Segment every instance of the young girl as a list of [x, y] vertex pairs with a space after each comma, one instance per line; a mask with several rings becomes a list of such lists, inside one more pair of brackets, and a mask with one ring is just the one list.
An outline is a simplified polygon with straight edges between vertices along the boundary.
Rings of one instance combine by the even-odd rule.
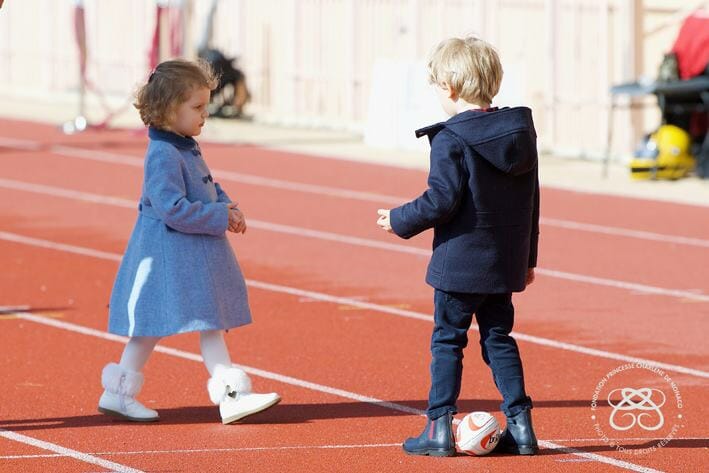
[[223, 424], [227, 424], [275, 405], [280, 399], [276, 393], [252, 394], [250, 379], [243, 370], [233, 367], [223, 336], [223, 330], [251, 323], [245, 281], [224, 232], [245, 233], [246, 225], [244, 215], [214, 180], [193, 137], [199, 135], [208, 115], [206, 108], [216, 81], [208, 65], [179, 60], [171, 60], [160, 64], [137, 94], [135, 105], [148, 128], [150, 140], [145, 159], [144, 178], [138, 218], [115, 281], [110, 302], [109, 332], [130, 337], [119, 363], [110, 363], [102, 371], [102, 384], [105, 390], [99, 401], [98, 411], [126, 420], [144, 422], [159, 420], [158, 413], [142, 405], [134, 397], [140, 392], [144, 379], [141, 371], [160, 338], [171, 334], [199, 331], [201, 352], [210, 377], [207, 384], [210, 399], [219, 406]]

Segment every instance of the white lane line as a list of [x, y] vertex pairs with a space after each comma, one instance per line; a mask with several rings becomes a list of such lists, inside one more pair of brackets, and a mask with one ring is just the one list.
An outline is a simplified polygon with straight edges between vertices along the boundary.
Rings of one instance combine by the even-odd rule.
[[[397, 244], [321, 231], [263, 221], [253, 219], [249, 219], [248, 223], [250, 227], [280, 233], [289, 234], [367, 247], [426, 256], [430, 256], [430, 250], [423, 249]], [[91, 203], [110, 205], [130, 209], [137, 210], [137, 202], [132, 200], [50, 186], [30, 183], [0, 178], [0, 187], [9, 189], [55, 196]]]
[[596, 461], [612, 465], [621, 468], [642, 473], [661, 473], [661, 470], [657, 470], [649, 467], [645, 467], [629, 462], [582, 451], [574, 448], [567, 447], [550, 442], [549, 441], [539, 440], [538, 443], [540, 447], [554, 450], [558, 452], [575, 455], [591, 461]]
[[672, 297], [701, 302], [709, 302], [709, 295], [704, 294], [700, 291], [675, 289], [671, 289], [631, 282], [598, 277], [561, 271], [542, 268], [537, 267], [535, 273], [551, 277], [570, 281], [610, 287], [629, 290], [628, 291]]
[[[264, 378], [295, 386], [389, 409], [410, 414], [425, 416], [425, 411], [400, 404], [320, 384], [285, 375], [243, 365], [234, 364], [248, 373]], [[539, 446], [584, 458], [641, 473], [658, 473], [658, 471], [628, 462], [567, 447], [548, 441], [539, 441]], [[128, 338], [103, 332], [76, 324], [51, 319], [27, 313], [17, 313], [19, 318], [38, 323], [107, 340], [116, 341], [126, 343]], [[155, 351], [192, 361], [203, 362], [202, 357], [197, 354], [178, 349], [157, 345]], [[455, 419], [455, 423], [459, 423], [460, 419]]]
[[0, 313], [5, 312], [19, 312], [23, 311], [30, 310], [30, 306], [28, 305], [22, 305], [20, 306], [0, 306]]
[[[534, 344], [583, 354], [595, 357], [655, 366], [671, 371], [698, 377], [709, 379], [709, 372], [672, 364], [596, 349], [536, 336], [526, 334], [515, 331], [511, 334], [518, 339]], [[341, 305], [347, 305], [382, 313], [429, 322], [433, 322], [433, 317], [429, 314], [380, 305], [373, 303], [364, 302], [349, 298], [336, 296], [274, 284], [259, 281], [247, 280], [249, 286], [274, 292], [284, 293], [300, 297], [305, 297]], [[471, 329], [478, 330], [477, 324], [472, 324]]]
[[254, 185], [322, 195], [326, 195], [340, 198], [379, 203], [385, 203], [391, 205], [400, 205], [408, 200], [397, 197], [374, 193], [336, 188], [318, 185], [300, 183], [289, 181], [274, 179], [222, 170], [218, 170], [214, 173], [217, 178], [237, 182]]
[[[257, 451], [307, 450], [352, 449], [369, 449], [380, 448], [401, 447], [402, 443], [397, 443], [367, 444], [351, 445], [347, 444], [343, 445], [310, 445], [288, 446], [254, 447], [228, 448], [200, 449], [147, 450], [148, 451], [122, 451], [92, 452], [91, 455], [100, 456], [120, 456], [137, 455], [184, 454], [207, 453], [228, 453]], [[0, 459], [23, 459], [64, 457], [67, 455], [59, 454], [46, 454], [44, 455], [12, 455], [0, 456]]]
[[[211, 448], [197, 449], [178, 449], [134, 451], [114, 451], [90, 452], [86, 454], [97, 456], [129, 456], [173, 454], [218, 453], [259, 451], [298, 450], [335, 449], [371, 449], [396, 447], [400, 449], [402, 442], [394, 443], [364, 444], [320, 445], [293, 445], [258, 447]], [[53, 454], [0, 455], [0, 459], [27, 459], [67, 457], [67, 455], [57, 453]], [[559, 439], [547, 440], [547, 442], [563, 443], [584, 442], [598, 442], [598, 438], [593, 439]], [[665, 438], [625, 438], [623, 439], [610, 439], [617, 441], [659, 441]], [[595, 460], [583, 458], [576, 459], [558, 459], [559, 462], [590, 462]], [[678, 437], [671, 440], [707, 440], [699, 437]]]
[[[433, 317], [428, 314], [356, 300], [351, 298], [337, 296], [254, 280], [246, 279], [247, 286], [278, 293], [281, 293], [343, 305], [356, 307], [381, 313], [385, 313], [402, 317], [431, 322]], [[709, 372], [672, 364], [589, 348], [578, 345], [516, 332], [512, 333], [517, 339], [526, 341], [530, 343], [592, 356], [594, 357], [645, 364], [662, 368], [671, 371], [697, 377], [709, 379]], [[7, 240], [19, 243], [114, 261], [120, 261], [121, 255], [112, 253], [100, 252], [77, 246], [56, 243], [4, 232], [0, 232], [0, 240]], [[471, 328], [477, 330], [477, 326], [473, 324]]]
[[570, 447], [566, 447], [544, 440], [539, 440], [539, 446], [545, 448], [551, 449], [559, 452], [583, 458], [590, 461], [595, 461], [608, 464], [620, 468], [641, 473], [662, 473], [662, 471], [650, 467], [637, 465], [623, 460], [618, 460], [614, 458], [606, 457], [593, 453], [583, 452], [585, 451]]
[[61, 456], [73, 458], [82, 462], [100, 466], [108, 469], [113, 472], [128, 473], [143, 473], [142, 471], [123, 465], [103, 459], [97, 457], [92, 455], [71, 449], [55, 444], [37, 439], [13, 432], [0, 429], [0, 436], [11, 440], [36, 447], [42, 449], [55, 452]]
[[[275, 179], [259, 176], [217, 169], [212, 169], [214, 176], [219, 180], [227, 180], [246, 184], [321, 195], [372, 202], [384, 203], [399, 205], [408, 199], [375, 193], [343, 189], [325, 186]], [[51, 146], [48, 151], [62, 156], [143, 168], [144, 164], [143, 158], [99, 151], [63, 146]]]
[[393, 243], [384, 242], [376, 240], [316, 230], [250, 219], [248, 219], [248, 225], [261, 230], [329, 241], [363, 247], [417, 255], [419, 256], [430, 257], [431, 250]]
[[137, 200], [132, 200], [79, 191], [53, 186], [29, 183], [8, 179], [0, 178], [0, 187], [8, 189], [41, 194], [71, 199], [85, 202], [109, 205], [137, 210], [138, 204]]
[[[416, 415], [421, 415], [421, 410], [371, 397], [331, 387], [252, 367], [241, 365], [236, 365], [248, 373], [264, 378], [336, 396]], [[20, 312], [16, 314], [18, 318], [29, 321], [89, 336], [122, 343], [127, 343], [128, 337], [111, 334], [91, 328], [68, 322], [55, 320], [29, 313]], [[156, 345], [155, 351], [175, 357], [197, 362], [203, 362], [201, 355], [160, 345]]]
[[[404, 245], [322, 231], [252, 219], [249, 219], [249, 225], [254, 228], [275, 232], [363, 247], [416, 255], [430, 257], [431, 250]], [[541, 268], [537, 268], [537, 274], [570, 281], [616, 288], [642, 293], [686, 299], [701, 302], [709, 302], [709, 295], [704, 294], [699, 291], [663, 288], [644, 284]], [[0, 187], [61, 197], [93, 203], [104, 204], [133, 209], [137, 209], [137, 204], [131, 200], [43, 185], [30, 184], [0, 178]]]
[[[214, 175], [220, 179], [254, 185], [334, 197], [393, 205], [399, 205], [410, 200], [411, 197], [395, 196], [329, 187], [268, 178], [223, 170], [214, 170]], [[573, 230], [632, 238], [667, 243], [703, 247], [709, 247], [709, 240], [689, 237], [662, 234], [658, 233], [558, 219], [541, 217], [540, 223], [544, 225]], [[58, 155], [107, 163], [125, 165], [143, 168], [144, 159], [132, 156], [65, 146], [49, 146], [48, 151]], [[41, 150], [41, 144], [34, 142], [0, 137], [0, 145], [27, 150]]]
[[33, 151], [39, 151], [43, 147], [41, 143], [33, 140], [27, 140], [4, 137], [0, 137], [0, 147], [12, 148], [20, 150]]
[[65, 244], [29, 237], [7, 232], [0, 231], [0, 239], [16, 243], [29, 245], [43, 248], [57, 250], [92, 257], [115, 261], [121, 261], [121, 255], [102, 251]]
[[[631, 437], [627, 438], [609, 438], [608, 441], [621, 442], [637, 441], [652, 442], [666, 440], [666, 438]], [[547, 441], [565, 443], [575, 443], [598, 442], [599, 437], [594, 438], [582, 438], [560, 439], [550, 439]], [[707, 437], [673, 437], [670, 442], [690, 440], [698, 440], [707, 441]]]
[[669, 235], [638, 230], [584, 223], [580, 222], [558, 219], [542, 217], [539, 222], [544, 225], [573, 230], [617, 236], [667, 243], [700, 247], [709, 248], [709, 240], [703, 239], [680, 236]]

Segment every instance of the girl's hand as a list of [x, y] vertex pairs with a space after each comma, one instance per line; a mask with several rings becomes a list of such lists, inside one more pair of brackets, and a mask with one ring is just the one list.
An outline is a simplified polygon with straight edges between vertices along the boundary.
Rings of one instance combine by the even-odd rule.
[[376, 223], [384, 230], [390, 233], [394, 232], [393, 231], [390, 222], [390, 209], [378, 209], [378, 213], [379, 217]]
[[229, 212], [229, 218], [228, 231], [235, 233], [239, 233], [244, 234], [247, 228], [247, 227], [244, 215], [238, 208], [238, 203], [232, 203], [228, 204]]

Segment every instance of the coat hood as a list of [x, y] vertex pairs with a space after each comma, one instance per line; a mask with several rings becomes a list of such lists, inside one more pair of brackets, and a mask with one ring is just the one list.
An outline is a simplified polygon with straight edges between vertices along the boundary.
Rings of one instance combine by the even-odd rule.
[[537, 164], [536, 134], [530, 109], [526, 107], [514, 107], [485, 112], [477, 111], [468, 111], [460, 113], [446, 121], [416, 131], [416, 137], [427, 135], [431, 142], [435, 135], [444, 129], [448, 130], [473, 149], [488, 162], [501, 171], [513, 175], [523, 174], [535, 168]]

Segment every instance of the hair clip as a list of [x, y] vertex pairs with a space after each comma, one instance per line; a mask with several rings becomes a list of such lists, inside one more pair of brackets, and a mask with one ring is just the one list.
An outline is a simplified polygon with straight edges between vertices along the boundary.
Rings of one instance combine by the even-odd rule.
[[205, 184], [209, 181], [209, 182], [213, 182], [213, 178], [212, 178], [211, 174], [208, 175], [203, 177], [202, 180]]

